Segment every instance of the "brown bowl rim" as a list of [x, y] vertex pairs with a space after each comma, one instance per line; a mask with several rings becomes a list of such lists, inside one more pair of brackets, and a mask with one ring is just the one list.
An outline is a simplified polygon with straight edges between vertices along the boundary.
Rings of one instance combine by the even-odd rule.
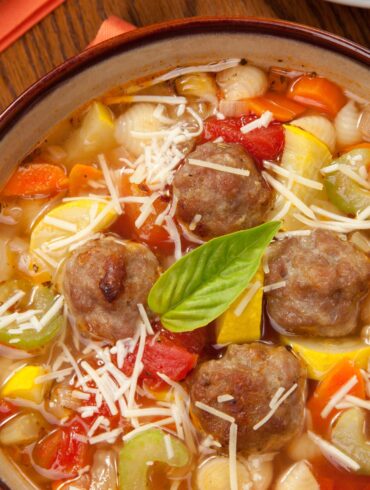
[[370, 67], [370, 50], [349, 40], [317, 28], [282, 20], [266, 18], [248, 17], [193, 17], [174, 20], [139, 28], [127, 33], [115, 37], [93, 47], [89, 48], [65, 61], [50, 71], [28, 88], [11, 103], [0, 116], [0, 138], [3, 138], [29, 108], [37, 103], [45, 94], [76, 73], [89, 67], [101, 60], [114, 55], [151, 42], [169, 38], [174, 35], [179, 36], [211, 32], [241, 32], [273, 35], [305, 42], [320, 47], [330, 49], [353, 59], [365, 65]]

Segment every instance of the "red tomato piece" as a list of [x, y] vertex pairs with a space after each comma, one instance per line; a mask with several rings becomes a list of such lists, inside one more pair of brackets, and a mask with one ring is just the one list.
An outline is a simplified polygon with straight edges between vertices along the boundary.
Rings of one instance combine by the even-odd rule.
[[189, 332], [177, 333], [161, 328], [159, 337], [161, 341], [173, 343], [179, 346], [185, 348], [189, 352], [196, 354], [200, 354], [204, 348], [206, 344], [207, 340], [207, 327], [202, 328]]
[[4, 423], [12, 416], [18, 411], [17, 407], [5, 400], [0, 398], [0, 426]]
[[[147, 338], [142, 359], [144, 368], [139, 378], [140, 382], [144, 382], [152, 389], [156, 389], [163, 388], [163, 381], [158, 377], [157, 372], [167, 375], [171, 380], [178, 381], [184, 379], [187, 375], [195, 366], [197, 362], [198, 355], [192, 353], [180, 346], [168, 340], [163, 342], [158, 338], [152, 336]], [[137, 353], [137, 349], [126, 357], [123, 368], [124, 373], [128, 376], [132, 375]]]
[[[170, 238], [169, 234], [165, 227], [155, 224], [156, 217], [166, 209], [168, 202], [158, 198], [153, 204], [154, 213], [150, 214], [146, 221], [140, 228], [136, 228], [135, 222], [140, 214], [140, 208], [141, 204], [137, 203], [125, 203], [124, 208], [124, 213], [117, 219], [112, 228], [112, 230], [124, 238], [136, 239], [136, 240], [147, 243], [151, 247], [167, 253], [172, 253], [174, 249], [174, 245]], [[130, 183], [129, 176], [123, 174], [120, 187], [120, 194], [124, 197], [131, 196], [142, 197], [149, 196], [150, 193], [135, 184]]]
[[83, 442], [79, 436], [86, 436], [86, 430], [82, 422], [76, 417], [68, 426], [57, 429], [47, 435], [37, 443], [33, 451], [33, 458], [38, 465], [44, 468], [62, 472], [72, 476], [76, 476], [79, 470], [88, 464], [89, 460], [89, 450], [87, 442]]
[[256, 119], [257, 115], [245, 115], [238, 117], [230, 117], [220, 120], [213, 117], [205, 121], [204, 126], [204, 131], [202, 137], [203, 142], [207, 141], [211, 141], [221, 136], [226, 143], [239, 143], [253, 156], [259, 165], [264, 160], [276, 160], [280, 155], [284, 146], [284, 130], [282, 126], [279, 122], [271, 122], [267, 128], [259, 128], [244, 134], [240, 130], [241, 127]]

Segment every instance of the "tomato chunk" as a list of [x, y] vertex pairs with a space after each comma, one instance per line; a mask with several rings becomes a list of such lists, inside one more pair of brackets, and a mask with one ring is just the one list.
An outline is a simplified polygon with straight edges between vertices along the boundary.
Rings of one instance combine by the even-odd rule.
[[203, 327], [190, 332], [184, 332], [180, 333], [172, 332], [163, 328], [160, 330], [160, 334], [159, 339], [165, 343], [173, 343], [179, 346], [184, 348], [188, 351], [195, 354], [200, 354], [204, 348], [206, 344], [208, 334], [207, 331], [207, 327]]
[[[173, 252], [174, 246], [164, 225], [157, 225], [155, 222], [159, 214], [163, 212], [168, 205], [167, 201], [158, 198], [153, 204], [154, 212], [148, 216], [144, 223], [137, 229], [135, 222], [141, 213], [140, 207], [143, 205], [139, 203], [128, 202], [124, 204], [124, 212], [113, 225], [112, 230], [116, 232], [124, 238], [133, 238], [146, 243], [153, 248], [169, 253]], [[151, 194], [143, 187], [130, 183], [129, 176], [123, 175], [121, 180], [120, 193], [122, 197], [145, 197]]]
[[88, 444], [82, 440], [80, 436], [86, 436], [86, 431], [84, 426], [78, 418], [72, 420], [69, 426], [56, 429], [47, 435], [36, 444], [33, 451], [33, 458], [38, 465], [44, 468], [62, 472], [72, 476], [76, 476], [79, 470], [88, 464], [89, 460], [89, 451]]
[[[150, 389], [159, 389], [163, 388], [164, 384], [162, 380], [157, 374], [158, 372], [167, 375], [172, 381], [179, 381], [185, 378], [190, 371], [196, 366], [198, 355], [187, 351], [182, 347], [168, 340], [164, 342], [158, 337], [151, 336], [147, 338], [142, 359], [144, 368], [139, 378], [140, 383], [145, 382]], [[123, 368], [124, 373], [128, 376], [131, 376], [135, 363], [137, 353], [137, 349], [126, 357]]]
[[320, 486], [320, 490], [370, 490], [369, 477], [354, 474], [338, 467], [334, 466], [327, 460], [323, 457], [312, 461], [312, 467], [314, 475]]
[[323, 77], [308, 75], [303, 75], [293, 82], [288, 92], [288, 97], [301, 104], [321, 110], [334, 117], [345, 104], [347, 100], [341, 88], [335, 83]]
[[339, 411], [335, 408], [331, 410], [327, 417], [322, 417], [321, 413], [329, 402], [333, 395], [354, 376], [357, 378], [357, 382], [348, 393], [363, 399], [365, 398], [365, 386], [363, 378], [359, 369], [349, 359], [345, 359], [338, 363], [318, 385], [312, 396], [309, 400], [307, 405], [311, 413], [313, 426], [315, 431], [325, 435], [329, 428], [334, 417]]
[[257, 115], [245, 115], [238, 117], [228, 117], [223, 120], [219, 120], [213, 117], [205, 121], [204, 126], [204, 131], [202, 137], [203, 142], [211, 141], [221, 136], [226, 143], [240, 143], [252, 156], [260, 165], [263, 159], [274, 160], [278, 158], [282, 151], [284, 146], [284, 131], [282, 125], [278, 122], [271, 122], [269, 126], [256, 129], [244, 134], [240, 130], [241, 127], [256, 119]]

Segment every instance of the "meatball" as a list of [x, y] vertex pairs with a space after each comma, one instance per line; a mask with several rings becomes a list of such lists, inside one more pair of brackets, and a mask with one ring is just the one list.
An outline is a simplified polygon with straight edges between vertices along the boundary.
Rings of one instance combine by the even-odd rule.
[[[273, 193], [257, 169], [252, 159], [240, 145], [231, 143], [220, 143], [208, 142], [197, 147], [188, 157], [184, 164], [176, 173], [173, 184], [174, 188], [174, 193], [178, 200], [177, 211], [177, 217], [187, 224], [191, 223], [196, 215], [201, 215], [195, 230], [198, 235], [205, 238], [210, 238], [245, 229], [261, 224], [265, 219], [267, 212], [271, 209]], [[189, 164], [189, 159], [197, 159], [230, 167], [249, 170], [249, 177]]]
[[[300, 360], [284, 347], [258, 343], [239, 345], [230, 345], [222, 359], [207, 361], [200, 365], [192, 376], [190, 391], [192, 410], [202, 429], [219, 441], [226, 451], [229, 440], [230, 423], [197, 407], [196, 402], [201, 402], [233, 417], [238, 427], [237, 448], [250, 453], [278, 450], [299, 432], [304, 422], [305, 388], [306, 372]], [[285, 389], [285, 393], [293, 387], [292, 392], [281, 404], [267, 421], [260, 426], [256, 426], [270, 411], [269, 404], [280, 388]], [[218, 396], [227, 394], [233, 397], [230, 401], [218, 402]]]
[[139, 316], [137, 303], [146, 304], [148, 294], [159, 274], [159, 267], [157, 259], [149, 249], [144, 245], [129, 241], [120, 241], [114, 237], [108, 236], [97, 240], [93, 240], [78, 248], [67, 261], [64, 269], [63, 282], [63, 291], [69, 307], [77, 322], [78, 327], [93, 337], [106, 339], [114, 341], [123, 338], [130, 337], [135, 333]]
[[360, 302], [367, 292], [370, 275], [370, 264], [366, 255], [348, 242], [341, 240], [335, 233], [327, 231], [314, 231], [308, 236], [291, 237], [271, 245], [268, 254], [270, 272], [266, 277], [266, 285], [282, 281], [286, 282], [285, 286], [267, 293], [267, 310], [273, 325], [279, 330], [294, 334], [333, 337], [345, 336], [356, 329]]

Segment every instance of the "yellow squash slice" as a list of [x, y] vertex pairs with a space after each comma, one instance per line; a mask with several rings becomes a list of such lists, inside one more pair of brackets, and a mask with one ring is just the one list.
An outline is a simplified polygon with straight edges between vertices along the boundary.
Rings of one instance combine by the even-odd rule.
[[264, 277], [263, 270], [259, 269], [251, 282], [252, 285], [258, 281], [262, 284], [239, 317], [235, 314], [235, 310], [246, 295], [248, 290], [244, 291], [240, 296], [216, 321], [216, 341], [220, 344], [235, 343], [239, 344], [260, 340], [261, 334], [262, 303], [263, 295], [263, 289], [262, 291]]
[[1, 397], [8, 398], [21, 398], [37, 403], [41, 403], [43, 399], [48, 383], [43, 382], [39, 383], [36, 382], [38, 377], [46, 374], [47, 370], [41, 366], [35, 365], [27, 365], [18, 370], [9, 378], [1, 389], [0, 393]]
[[87, 198], [81, 198], [81, 199], [63, 204], [53, 209], [42, 218], [32, 231], [30, 243], [30, 251], [34, 260], [32, 267], [41, 267], [47, 270], [51, 273], [55, 272], [61, 262], [73, 248], [77, 244], [82, 241], [89, 238], [92, 234], [105, 230], [116, 219], [117, 215], [110, 203]]
[[[288, 125], [284, 125], [285, 131], [285, 144], [281, 162], [281, 167], [302, 177], [324, 183], [320, 173], [320, 169], [329, 164], [332, 160], [332, 156], [327, 146], [312, 134], [304, 130], [294, 126]], [[300, 200], [309, 205], [315, 199], [326, 199], [325, 192], [310, 188], [296, 182], [292, 185], [291, 190]], [[284, 217], [282, 228], [285, 230], [301, 229], [304, 225], [295, 219], [293, 215], [298, 212], [297, 208], [292, 205], [288, 214]], [[287, 180], [283, 179], [285, 186]], [[277, 214], [275, 209], [272, 214]]]
[[343, 359], [351, 359], [360, 368], [367, 368], [368, 361], [370, 357], [370, 346], [365, 343], [358, 338], [344, 338], [338, 339], [293, 337], [281, 336], [282, 343], [286, 345], [290, 345], [293, 349], [306, 363], [308, 370], [308, 375], [311, 379], [320, 380], [339, 362]]

